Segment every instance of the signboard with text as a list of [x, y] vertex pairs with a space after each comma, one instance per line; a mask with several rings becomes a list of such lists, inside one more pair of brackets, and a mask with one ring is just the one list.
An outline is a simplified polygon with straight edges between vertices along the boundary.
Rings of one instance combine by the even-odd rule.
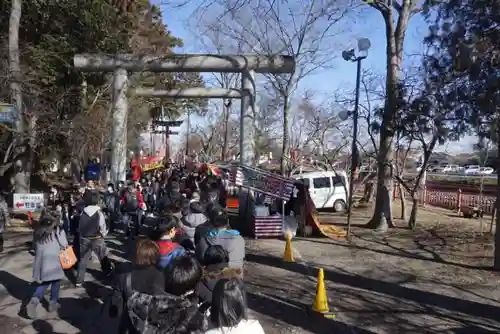
[[14, 106], [11, 104], [6, 104], [0, 103], [0, 124], [12, 124], [15, 122], [16, 114]]
[[44, 194], [42, 193], [38, 194], [34, 194], [14, 193], [13, 198], [13, 207], [14, 211], [33, 212], [38, 212], [43, 210], [44, 204]]
[[256, 168], [245, 165], [234, 165], [232, 168], [232, 177], [234, 184], [257, 192], [262, 193], [274, 198], [279, 198], [285, 200], [289, 200], [293, 194], [295, 189], [294, 181], [272, 173]]

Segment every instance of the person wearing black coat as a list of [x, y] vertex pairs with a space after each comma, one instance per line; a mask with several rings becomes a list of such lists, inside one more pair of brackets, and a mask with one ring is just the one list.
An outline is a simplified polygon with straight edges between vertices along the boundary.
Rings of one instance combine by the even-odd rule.
[[215, 285], [220, 279], [241, 278], [244, 276], [241, 268], [230, 268], [228, 264], [229, 262], [229, 256], [227, 251], [220, 245], [213, 245], [208, 247], [204, 255], [203, 261], [204, 269], [204, 275], [202, 279], [198, 284], [196, 291], [201, 302], [210, 304], [212, 300], [212, 295]]
[[[136, 248], [134, 266], [132, 270], [128, 272], [120, 273], [116, 276], [115, 289], [123, 293], [124, 299], [123, 312], [122, 310], [121, 315], [118, 334], [131, 334], [136, 332], [128, 314], [126, 305], [128, 296], [135, 292], [143, 293], [149, 295], [159, 295], [164, 293], [165, 287], [165, 279], [163, 273], [157, 269], [157, 265], [160, 255], [158, 247], [154, 241], [147, 239], [139, 239], [136, 244]], [[126, 283], [128, 279], [129, 284]]]
[[113, 183], [109, 183], [108, 186], [107, 191], [104, 195], [105, 212], [107, 215], [107, 223], [109, 232], [112, 233], [116, 225], [120, 218], [120, 199], [119, 195], [115, 190]]

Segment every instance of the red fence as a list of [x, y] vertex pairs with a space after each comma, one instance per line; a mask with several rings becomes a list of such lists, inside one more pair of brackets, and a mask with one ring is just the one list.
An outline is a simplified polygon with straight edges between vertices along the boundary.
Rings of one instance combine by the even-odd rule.
[[[496, 198], [491, 192], [486, 192], [481, 196], [476, 190], [472, 191], [466, 188], [465, 190], [459, 189], [440, 189], [426, 188], [419, 192], [419, 201], [420, 203], [452, 210], [460, 212], [461, 208], [470, 207], [481, 207], [485, 214], [492, 215]], [[396, 186], [395, 189], [394, 198], [398, 197], [399, 193]]]

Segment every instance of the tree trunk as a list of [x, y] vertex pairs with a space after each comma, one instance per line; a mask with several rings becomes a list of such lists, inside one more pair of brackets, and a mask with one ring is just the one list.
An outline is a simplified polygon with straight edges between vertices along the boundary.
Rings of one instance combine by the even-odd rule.
[[405, 196], [405, 192], [404, 188], [402, 184], [398, 183], [398, 189], [400, 196], [401, 211], [400, 218], [402, 220], [406, 220], [406, 209]]
[[364, 189], [363, 202], [366, 203], [370, 203], [372, 200], [374, 192], [374, 186], [373, 182], [367, 182], [365, 185]]
[[29, 153], [27, 167], [26, 171], [29, 177], [28, 182], [28, 186], [31, 190], [31, 185], [30, 181], [32, 176], [34, 172], [38, 172], [37, 168], [36, 159], [36, 146], [37, 140], [36, 142], [37, 133], [36, 129], [38, 117], [34, 114], [35, 113], [34, 109], [29, 121], [29, 136], [28, 147]]
[[[14, 138], [15, 143], [14, 155], [18, 156], [25, 152], [24, 134], [24, 115], [21, 83], [22, 81], [20, 65], [19, 36], [20, 21], [22, 13], [22, 0], [11, 0], [11, 9], [9, 21], [9, 38], [8, 42], [9, 48], [10, 87], [12, 100], [17, 113], [16, 128], [17, 132]], [[20, 192], [21, 189], [26, 190], [26, 186], [29, 185], [30, 174], [24, 170], [18, 170], [17, 176], [14, 179], [14, 187], [15, 191]], [[21, 162], [20, 166], [25, 166], [26, 164]]]
[[[500, 226], [500, 215], [498, 214], [500, 207], [500, 201], [497, 199], [500, 198], [500, 169], [498, 169], [497, 172], [497, 192], [496, 196], [497, 200], [495, 202], [496, 218], [495, 235], [495, 239], [494, 262], [494, 269], [499, 270], [500, 270], [500, 229], [497, 227]], [[497, 142], [497, 147], [500, 147], [500, 141], [498, 144]]]
[[20, 63], [19, 40], [19, 35], [20, 21], [22, 13], [22, 0], [11, 0], [11, 8], [9, 24], [9, 58], [10, 80], [10, 87], [13, 104], [17, 111], [18, 115], [16, 125], [16, 129], [18, 133], [18, 136], [22, 136], [24, 131], [23, 106], [22, 100], [21, 75]]
[[284, 95], [283, 108], [283, 136], [282, 149], [280, 163], [280, 171], [283, 176], [287, 175], [286, 174], [286, 157], [288, 149], [289, 134], [288, 130], [289, 110], [289, 97], [287, 94], [285, 97]]
[[396, 23], [392, 14], [392, 8], [386, 12], [382, 13], [385, 22], [387, 47], [386, 46], [387, 61], [386, 68], [387, 72], [386, 79], [386, 97], [380, 132], [380, 145], [377, 160], [378, 170], [376, 203], [374, 214], [367, 227], [376, 229], [380, 231], [386, 231], [389, 227], [393, 227], [392, 218], [392, 193], [393, 185], [392, 172], [393, 154], [394, 120], [397, 111], [400, 91], [399, 82], [402, 60], [404, 39], [412, 7], [410, 1], [405, 1], [403, 7], [400, 11]]
[[411, 229], [415, 229], [416, 225], [417, 212], [418, 208], [418, 200], [416, 192], [412, 195], [412, 207], [410, 215], [408, 222], [408, 227]]
[[384, 131], [381, 135], [379, 154], [377, 165], [378, 165], [378, 172], [376, 198], [374, 215], [368, 224], [367, 227], [382, 231], [387, 231], [389, 227], [394, 227], [392, 220], [392, 194], [393, 186], [391, 162], [392, 160], [392, 135]]

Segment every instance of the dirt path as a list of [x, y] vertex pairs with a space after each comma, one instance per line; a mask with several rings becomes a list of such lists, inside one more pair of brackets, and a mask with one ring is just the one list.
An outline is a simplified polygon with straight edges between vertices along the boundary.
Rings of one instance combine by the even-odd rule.
[[[479, 232], [479, 223], [473, 220], [449, 217], [450, 211], [425, 209], [419, 217], [419, 228], [416, 232], [399, 229], [380, 235], [358, 227], [353, 229], [354, 236], [351, 243], [320, 239], [297, 239], [292, 243], [299, 263], [289, 265], [282, 261], [284, 242], [273, 240], [256, 240], [248, 242], [247, 280], [251, 294], [257, 294], [271, 310], [295, 309], [294, 313], [282, 313], [275, 311], [274, 317], [285, 323], [294, 324], [302, 329], [301, 333], [487, 333], [500, 332], [500, 274], [482, 268], [492, 266], [492, 240], [491, 235]], [[324, 268], [331, 311], [336, 311], [336, 320], [319, 319], [305, 311], [312, 305], [318, 266]], [[357, 223], [366, 222], [369, 213], [357, 212]], [[274, 333], [286, 333], [288, 329], [284, 323], [282, 328], [276, 327]], [[343, 217], [333, 217], [338, 223]]]
[[[478, 221], [449, 217], [450, 211], [422, 210], [417, 231], [399, 229], [380, 235], [359, 227], [353, 227], [354, 237], [350, 243], [325, 239], [294, 239], [293, 244], [297, 263], [287, 264], [283, 262], [284, 241], [274, 239], [248, 240], [245, 274], [251, 316], [261, 321], [267, 334], [308, 333], [326, 334], [341, 333], [500, 333], [500, 274], [481, 268], [492, 264], [492, 237], [488, 234], [480, 233]], [[19, 316], [20, 302], [29, 296], [32, 258], [25, 243], [31, 239], [31, 233], [8, 235], [6, 252], [0, 255], [0, 319], [5, 333], [112, 333], [108, 329], [114, 327], [99, 314], [104, 288], [95, 280], [94, 275], [99, 276], [99, 271], [91, 271], [88, 282], [83, 288], [75, 289], [68, 283], [63, 286], [61, 302], [64, 306], [58, 316], [45, 315], [37, 322], [31, 322]], [[310, 311], [315, 292], [317, 271], [319, 267], [324, 268], [331, 313], [337, 315], [335, 319], [318, 316]], [[107, 243], [115, 259], [127, 258], [128, 249], [119, 241], [110, 236]], [[354, 216], [356, 225], [366, 222], [370, 215], [369, 211], [357, 211]], [[333, 221], [342, 223], [343, 216], [325, 215]]]

